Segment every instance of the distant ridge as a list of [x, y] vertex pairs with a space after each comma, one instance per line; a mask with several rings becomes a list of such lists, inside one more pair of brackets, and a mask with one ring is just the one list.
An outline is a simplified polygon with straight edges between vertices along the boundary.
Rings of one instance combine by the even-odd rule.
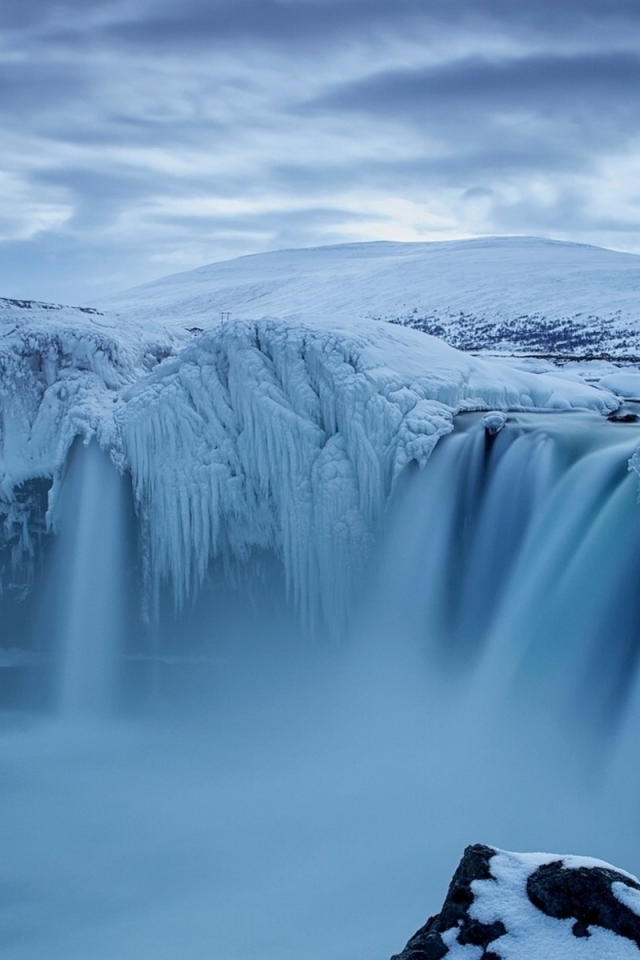
[[424, 243], [371, 242], [278, 251], [241, 257], [177, 274], [101, 301], [98, 305], [136, 319], [164, 319], [182, 326], [205, 327], [220, 321], [221, 314], [253, 319], [268, 316], [296, 319], [326, 319], [351, 320], [370, 318], [407, 325], [435, 335], [463, 350], [567, 356], [608, 356], [632, 359], [640, 356], [640, 256], [587, 245], [532, 237], [492, 237], [478, 239]]

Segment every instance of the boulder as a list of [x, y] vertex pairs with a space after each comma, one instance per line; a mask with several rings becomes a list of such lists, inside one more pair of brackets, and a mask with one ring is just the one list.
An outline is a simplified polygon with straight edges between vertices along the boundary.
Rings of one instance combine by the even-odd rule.
[[640, 884], [635, 877], [602, 861], [580, 857], [549, 854], [517, 854], [478, 844], [467, 847], [453, 877], [442, 909], [412, 936], [402, 952], [391, 960], [551, 960], [634, 960], [640, 960]]

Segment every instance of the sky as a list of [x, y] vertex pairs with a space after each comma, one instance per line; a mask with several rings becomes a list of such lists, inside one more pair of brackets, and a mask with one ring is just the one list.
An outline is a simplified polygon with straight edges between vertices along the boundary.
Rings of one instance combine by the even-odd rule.
[[81, 304], [158, 277], [239, 255], [283, 248], [369, 240], [438, 240], [487, 235], [537, 235], [590, 243], [640, 253], [640, 16], [639, 0], [208, 0], [6, 0], [0, 8], [0, 295]]

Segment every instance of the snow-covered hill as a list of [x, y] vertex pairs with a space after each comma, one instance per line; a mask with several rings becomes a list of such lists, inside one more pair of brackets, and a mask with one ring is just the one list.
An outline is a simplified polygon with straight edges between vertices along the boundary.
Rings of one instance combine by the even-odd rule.
[[267, 316], [298, 320], [375, 318], [405, 324], [441, 337], [462, 350], [586, 357], [605, 354], [621, 358], [640, 358], [640, 256], [585, 245], [532, 238], [490, 238], [464, 241], [424, 243], [362, 243], [268, 253], [217, 263], [160, 280], [101, 302], [99, 306], [120, 313], [129, 320], [170, 319], [179, 327], [206, 327], [226, 314], [251, 320]]

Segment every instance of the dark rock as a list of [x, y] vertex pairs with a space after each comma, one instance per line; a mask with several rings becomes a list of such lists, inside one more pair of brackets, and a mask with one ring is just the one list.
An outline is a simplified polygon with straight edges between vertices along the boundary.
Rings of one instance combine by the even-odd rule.
[[[449, 951], [440, 934], [458, 926], [458, 943], [485, 947], [507, 932], [501, 920], [491, 924], [484, 924], [470, 917], [468, 911], [474, 899], [470, 884], [475, 880], [492, 880], [489, 863], [496, 852], [493, 848], [477, 844], [467, 847], [451, 882], [441, 912], [427, 921], [411, 938], [402, 952], [394, 956], [391, 960], [442, 960]], [[485, 959], [490, 960], [490, 954], [484, 953]]]
[[638, 422], [639, 418], [637, 414], [631, 413], [612, 413], [606, 418], [610, 421], [616, 423], [634, 423]]
[[629, 877], [614, 870], [601, 867], [566, 867], [561, 860], [540, 866], [527, 880], [527, 894], [531, 902], [546, 915], [560, 919], [575, 919], [572, 932], [577, 938], [590, 936], [589, 927], [597, 925], [633, 941], [640, 947], [640, 917], [618, 900], [612, 891], [612, 883], [619, 882], [640, 891], [640, 885]]

